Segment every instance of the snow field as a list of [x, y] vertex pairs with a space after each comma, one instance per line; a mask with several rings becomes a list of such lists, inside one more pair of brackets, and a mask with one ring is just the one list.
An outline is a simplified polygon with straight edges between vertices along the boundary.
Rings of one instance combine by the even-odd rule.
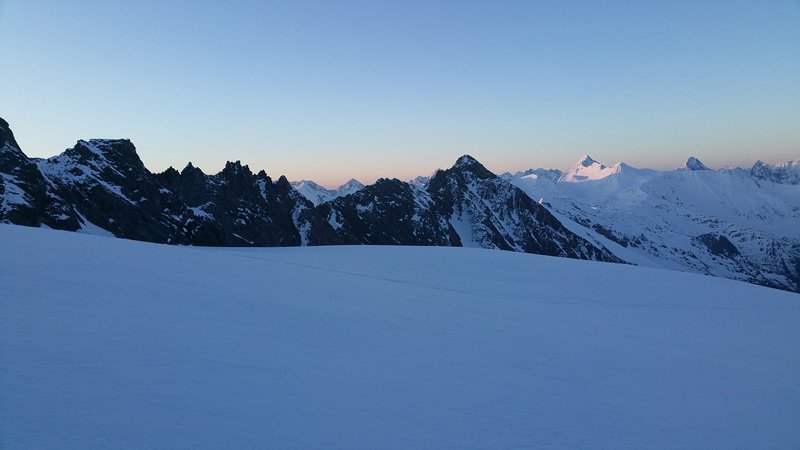
[[507, 448], [511, 447], [674, 448], [797, 448], [800, 444], [800, 296], [738, 282], [671, 271], [477, 249], [429, 247], [326, 247], [251, 249], [176, 247], [0, 224], [0, 448]]

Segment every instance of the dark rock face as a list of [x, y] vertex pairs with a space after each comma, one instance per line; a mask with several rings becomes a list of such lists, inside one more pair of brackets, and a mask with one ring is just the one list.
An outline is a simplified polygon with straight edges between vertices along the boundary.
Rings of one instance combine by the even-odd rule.
[[0, 117], [0, 200], [0, 222], [16, 223], [21, 225], [34, 226], [46, 225], [52, 228], [71, 230], [78, 230], [79, 222], [67, 203], [60, 198], [39, 170], [36, 163], [28, 158], [19, 147], [7, 122]]
[[0, 120], [0, 193], [3, 201], [0, 216], [2, 222], [69, 230], [98, 227], [120, 237], [152, 242], [214, 246], [273, 246], [357, 244], [476, 246], [577, 258], [621, 262], [606, 249], [598, 248], [565, 229], [545, 208], [534, 202], [520, 190], [503, 181], [470, 156], [462, 156], [451, 169], [437, 172], [428, 182], [411, 185], [402, 181], [385, 179], [316, 207], [294, 189], [284, 176], [274, 181], [262, 170], [256, 174], [239, 162], [228, 162], [220, 173], [207, 175], [190, 163], [180, 172], [171, 167], [159, 175], [147, 171], [130, 140], [83, 140], [52, 159], [30, 159], [20, 150], [6, 122]]
[[338, 243], [338, 239], [328, 223], [315, 216], [313, 205], [292, 189], [283, 177], [276, 183], [262, 171], [256, 175], [238, 162], [229, 162], [219, 174], [209, 176], [190, 164], [181, 172], [171, 168], [160, 174], [153, 174], [145, 168], [129, 140], [99, 140], [81, 141], [58, 156], [47, 159], [29, 159], [19, 148], [6, 122], [0, 119], [0, 222], [34, 226], [46, 225], [52, 228], [72, 231], [97, 226], [119, 237], [161, 243], [219, 246], [285, 246], [307, 244]]
[[706, 166], [698, 159], [694, 157], [689, 157], [685, 165], [686, 168], [690, 170], [696, 171], [707, 170], [711, 170]]
[[707, 247], [711, 254], [728, 258], [734, 258], [741, 255], [738, 249], [726, 236], [708, 233], [696, 237], [695, 240], [699, 243]]
[[375, 184], [365, 187], [350, 195], [317, 206], [320, 216], [325, 218], [334, 229], [342, 242], [350, 244], [397, 245], [437, 245], [446, 246], [461, 245], [458, 236], [446, 221], [441, 221], [434, 210], [430, 196], [424, 191], [416, 189], [409, 184], [396, 179], [380, 179]]
[[46, 160], [36, 160], [39, 169], [59, 197], [71, 206], [80, 223], [86, 226], [86, 221], [105, 229], [117, 236], [153, 242], [169, 242], [178, 225], [174, 219], [163, 211], [160, 187], [152, 175], [144, 166], [138, 156], [132, 143], [127, 140], [91, 140], [81, 141], [60, 155]]

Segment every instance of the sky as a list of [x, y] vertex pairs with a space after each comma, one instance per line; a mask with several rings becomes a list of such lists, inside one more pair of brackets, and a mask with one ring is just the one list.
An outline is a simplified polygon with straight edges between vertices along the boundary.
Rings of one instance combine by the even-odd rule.
[[30, 156], [51, 157], [84, 138], [130, 138], [150, 171], [184, 167], [189, 160], [208, 173], [217, 173], [227, 160], [239, 160], [274, 177], [284, 173], [290, 180], [311, 179], [331, 187], [354, 177], [368, 184], [380, 177], [411, 178], [451, 166], [460, 155], [469, 153], [497, 173], [539, 167], [568, 169], [583, 153], [607, 164], [623, 161], [634, 166], [666, 169], [681, 166], [691, 154], [713, 167], [800, 159], [800, 1], [467, 1], [170, 1], [71, 1], [0, 0], [0, 116], [9, 122], [23, 150]]

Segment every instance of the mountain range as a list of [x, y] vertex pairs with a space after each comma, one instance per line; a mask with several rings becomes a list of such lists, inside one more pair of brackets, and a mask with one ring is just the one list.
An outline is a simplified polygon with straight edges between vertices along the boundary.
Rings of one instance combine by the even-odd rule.
[[800, 286], [800, 160], [773, 167], [760, 161], [750, 169], [711, 170], [696, 158], [690, 158], [685, 168], [669, 171], [638, 169], [622, 163], [608, 167], [585, 156], [570, 170], [536, 169], [497, 176], [468, 154], [459, 158], [452, 167], [407, 182], [396, 179], [380, 179], [368, 187], [353, 179], [333, 191], [308, 180], [289, 182], [283, 175], [274, 180], [263, 170], [255, 173], [238, 161], [227, 163], [220, 173], [207, 174], [189, 162], [183, 169], [152, 173], [144, 166], [130, 140], [114, 139], [79, 140], [75, 146], [50, 159], [28, 158], [17, 143], [7, 122], [0, 119], [0, 222], [100, 234], [150, 242], [206, 246], [283, 246], [347, 244], [469, 246], [674, 269], [730, 278], [797, 292]]
[[695, 157], [690, 157], [683, 168], [667, 171], [641, 169], [622, 163], [606, 166], [585, 155], [568, 171], [536, 169], [510, 174], [502, 174], [501, 178], [518, 187], [547, 207], [568, 228], [597, 245], [603, 245], [620, 258], [633, 264], [694, 272], [740, 280], [797, 292], [800, 287], [800, 160], [772, 166], [759, 161], [751, 169], [735, 168], [712, 170]]
[[[2, 175], [0, 221], [23, 225], [108, 234], [123, 238], [162, 243], [210, 246], [271, 246], [367, 244], [476, 246], [600, 261], [623, 262], [606, 249], [595, 245], [565, 228], [546, 208], [534, 202], [521, 190], [505, 182], [468, 155], [460, 158], [451, 169], [440, 171], [424, 187], [393, 179], [382, 179], [369, 187], [358, 188], [360, 184], [354, 181], [341, 188], [355, 191], [318, 205], [301, 194], [283, 175], [275, 182], [264, 170], [254, 173], [239, 162], [228, 162], [222, 171], [210, 176], [190, 163], [180, 171], [170, 168], [161, 173], [150, 173], [139, 158], [132, 143], [127, 140], [81, 140], [61, 154], [48, 159], [28, 158], [20, 149], [6, 121], [0, 121], [0, 171]], [[312, 184], [303, 183], [301, 189]]]

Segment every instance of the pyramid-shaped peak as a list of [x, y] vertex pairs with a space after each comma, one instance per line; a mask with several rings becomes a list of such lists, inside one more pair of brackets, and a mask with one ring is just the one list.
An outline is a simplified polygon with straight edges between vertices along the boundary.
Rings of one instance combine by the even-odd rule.
[[350, 193], [360, 189], [364, 187], [363, 183], [353, 178], [352, 178], [341, 185], [337, 188], [337, 191]]
[[609, 168], [587, 155], [582, 156], [570, 170], [560, 176], [557, 182], [578, 182], [601, 179], [615, 172], [618, 168], [613, 167]]
[[188, 162], [186, 166], [181, 170], [181, 175], [192, 174], [199, 174], [204, 175], [203, 171], [192, 164], [192, 162]]
[[704, 170], [711, 170], [707, 166], [702, 163], [698, 158], [691, 156], [687, 160], [685, 165], [687, 169], [695, 171]]
[[451, 169], [451, 170], [462, 173], [467, 172], [472, 174], [472, 175], [482, 179], [486, 179], [495, 177], [495, 175], [473, 157], [469, 155], [464, 155], [459, 158]]
[[475, 164], [480, 165], [480, 164], [476, 159], [469, 155], [466, 154], [458, 158], [453, 167], [463, 167], [475, 165]]
[[575, 166], [578, 167], [578, 166], [583, 167], [589, 167], [595, 164], [598, 164], [603, 165], [597, 161], [592, 158], [588, 155], [584, 155], [576, 162]]
[[340, 188], [345, 187], [364, 187], [363, 183], [362, 183], [354, 178], [351, 178], [346, 182], [341, 185]]

